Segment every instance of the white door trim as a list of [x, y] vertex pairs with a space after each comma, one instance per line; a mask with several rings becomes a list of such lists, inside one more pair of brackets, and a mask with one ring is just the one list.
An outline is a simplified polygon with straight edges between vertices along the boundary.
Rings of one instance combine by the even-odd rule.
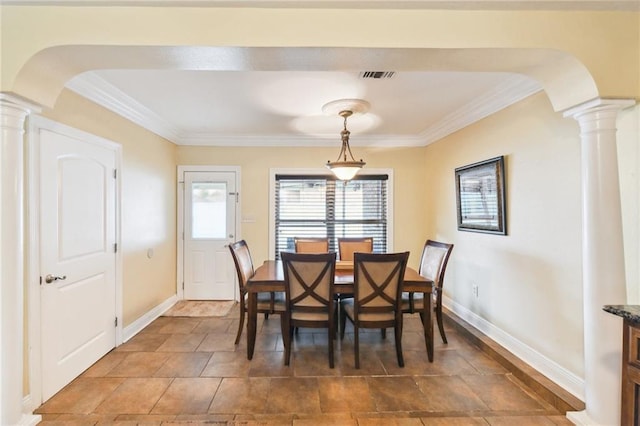
[[[184, 273], [184, 181], [185, 172], [235, 172], [236, 178], [236, 192], [238, 192], [238, 201], [236, 206], [235, 229], [234, 235], [236, 241], [241, 239], [241, 202], [242, 198], [241, 187], [241, 170], [240, 166], [225, 166], [205, 165], [201, 166], [193, 165], [179, 165], [177, 176], [177, 231], [177, 260], [176, 293], [178, 301], [184, 299], [183, 279]], [[238, 300], [237, 287], [235, 290], [235, 299]]]
[[115, 204], [116, 214], [116, 242], [119, 248], [116, 253], [116, 270], [115, 274], [116, 298], [116, 315], [119, 320], [116, 329], [116, 346], [121, 345], [123, 336], [122, 263], [121, 236], [121, 183], [122, 149], [121, 145], [108, 140], [37, 115], [30, 115], [28, 124], [27, 147], [27, 173], [28, 177], [26, 198], [27, 204], [27, 228], [25, 238], [27, 249], [27, 258], [26, 277], [28, 288], [28, 358], [30, 401], [31, 407], [24, 407], [32, 410], [38, 407], [42, 402], [42, 373], [41, 332], [40, 269], [40, 259], [39, 250], [40, 246], [39, 217], [40, 213], [39, 190], [40, 173], [38, 148], [39, 140], [39, 129], [45, 129], [72, 137], [112, 150], [115, 155], [115, 164], [119, 174], [116, 180], [116, 200]]

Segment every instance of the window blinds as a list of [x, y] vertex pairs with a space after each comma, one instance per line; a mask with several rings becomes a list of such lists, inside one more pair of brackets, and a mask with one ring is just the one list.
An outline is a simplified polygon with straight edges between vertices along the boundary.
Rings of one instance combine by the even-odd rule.
[[337, 239], [344, 237], [374, 237], [374, 252], [387, 252], [387, 193], [388, 175], [361, 175], [348, 182], [339, 181], [330, 176], [306, 175], [290, 175], [280, 174], [276, 176], [275, 201], [275, 258], [279, 260], [281, 251], [294, 251], [293, 237], [329, 237], [330, 251], [337, 251]]

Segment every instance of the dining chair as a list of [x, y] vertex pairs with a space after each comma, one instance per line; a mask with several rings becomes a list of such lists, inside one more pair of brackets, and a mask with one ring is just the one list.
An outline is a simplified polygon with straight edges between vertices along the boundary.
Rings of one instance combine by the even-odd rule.
[[[447, 344], [442, 315], [442, 291], [446, 269], [454, 244], [450, 244], [431, 240], [427, 240], [424, 246], [420, 261], [419, 274], [433, 281], [434, 283], [432, 295], [435, 314], [439, 330], [443, 343]], [[421, 318], [424, 324], [423, 312], [424, 306], [423, 294], [403, 293], [402, 298], [402, 309], [403, 313], [411, 313], [420, 312]]]
[[[240, 321], [235, 342], [236, 346], [239, 343], [244, 325], [245, 317], [248, 309], [247, 292], [245, 285], [247, 281], [254, 273], [254, 269], [251, 255], [247, 244], [245, 240], [241, 240], [228, 245], [234, 261], [237, 274], [239, 290], [240, 303]], [[262, 292], [257, 294], [257, 312], [265, 314], [265, 319], [268, 319], [268, 315], [276, 313], [281, 315], [285, 310], [285, 298], [283, 292]]]
[[295, 253], [281, 252], [285, 285], [286, 309], [282, 323], [282, 332], [285, 350], [285, 365], [289, 365], [291, 354], [293, 331], [299, 327], [322, 328], [328, 328], [328, 340], [329, 362], [330, 368], [334, 368], [334, 337], [336, 331], [334, 288], [336, 256], [335, 252], [318, 254]]
[[402, 283], [408, 258], [410, 252], [383, 254], [366, 253], [356, 252], [354, 256], [354, 298], [341, 301], [342, 312], [345, 314], [341, 316], [341, 338], [344, 338], [344, 331], [347, 317], [354, 325], [354, 344], [355, 368], [360, 369], [359, 354], [359, 328], [394, 328], [396, 352], [399, 367], [404, 367], [404, 363], [401, 344], [402, 328], [402, 318], [401, 303]]
[[299, 237], [294, 237], [294, 245], [296, 253], [329, 253], [329, 238]]
[[342, 261], [354, 261], [354, 253], [357, 252], [369, 253], [373, 252], [373, 237], [359, 237], [357, 238], [338, 238], [338, 249], [339, 259]]

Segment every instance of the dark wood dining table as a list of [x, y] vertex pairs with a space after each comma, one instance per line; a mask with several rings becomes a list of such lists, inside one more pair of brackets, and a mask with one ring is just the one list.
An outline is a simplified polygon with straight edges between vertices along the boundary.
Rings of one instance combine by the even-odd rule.
[[[255, 270], [254, 275], [248, 279], [245, 287], [248, 293], [247, 354], [247, 358], [251, 360], [254, 352], [257, 326], [257, 294], [261, 292], [283, 292], [285, 288], [283, 269], [281, 261], [267, 260]], [[423, 293], [424, 297], [423, 312], [423, 325], [425, 342], [429, 361], [433, 363], [433, 329], [431, 296], [434, 282], [422, 276], [414, 269], [407, 266], [405, 273], [402, 291], [412, 293]], [[335, 292], [351, 296], [354, 292], [354, 276], [353, 269], [345, 269], [337, 267], [335, 274]]]

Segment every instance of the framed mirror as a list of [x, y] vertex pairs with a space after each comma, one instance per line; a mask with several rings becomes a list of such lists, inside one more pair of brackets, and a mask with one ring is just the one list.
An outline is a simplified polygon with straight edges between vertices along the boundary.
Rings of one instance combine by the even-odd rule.
[[455, 169], [458, 230], [506, 235], [505, 185], [504, 162], [504, 156], [502, 156], [461, 167]]

